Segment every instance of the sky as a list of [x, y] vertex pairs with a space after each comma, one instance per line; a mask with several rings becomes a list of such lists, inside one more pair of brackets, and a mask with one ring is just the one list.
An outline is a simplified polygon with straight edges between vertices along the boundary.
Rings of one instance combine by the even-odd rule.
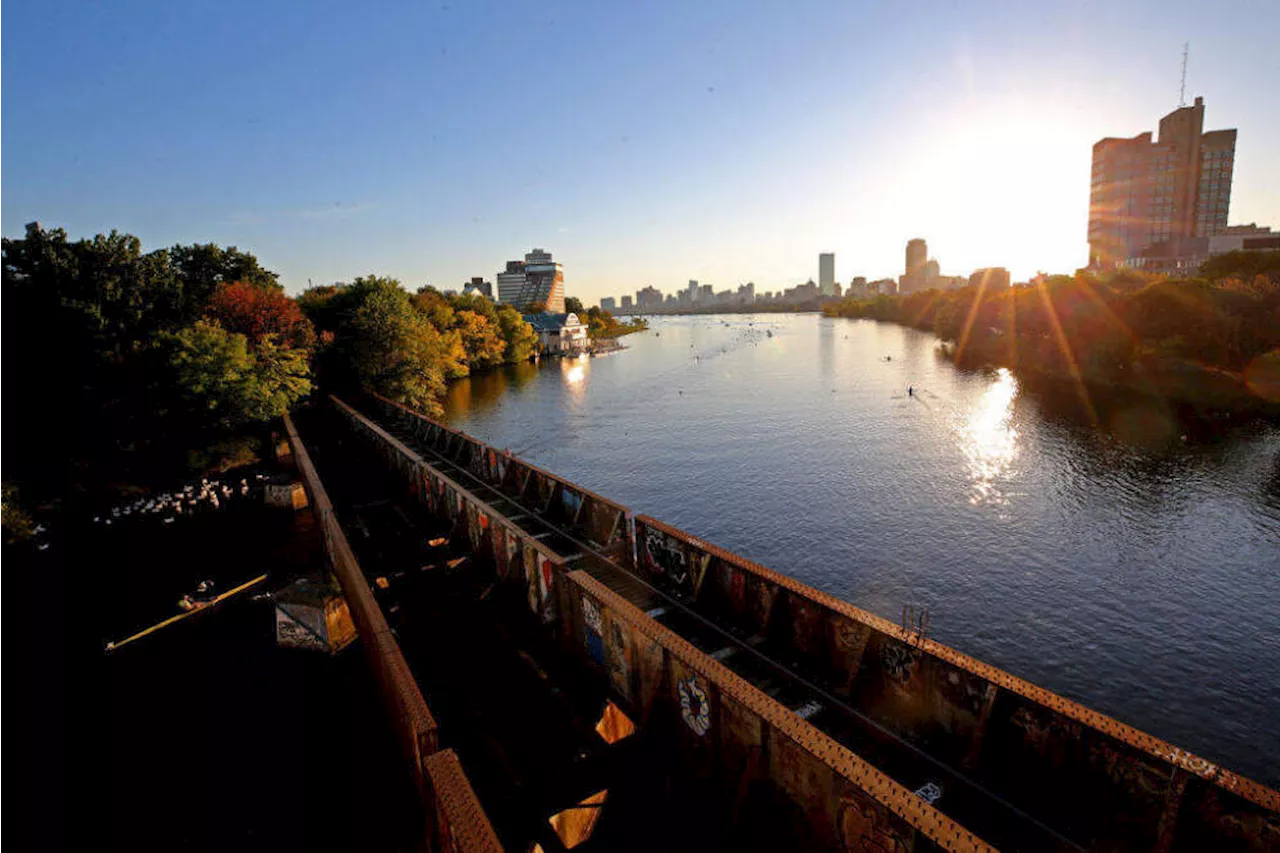
[[1239, 127], [1230, 222], [1280, 226], [1280, 2], [945, 3], [657, 0], [645, 3], [454, 0], [419, 3], [241, 0], [89, 3], [7, 0], [0, 23], [0, 231], [17, 237], [31, 220], [83, 237], [116, 229], [137, 235], [147, 249], [198, 241], [238, 246], [278, 273], [289, 291], [373, 273], [448, 290], [479, 274], [491, 281], [506, 261], [543, 247], [565, 266], [566, 292], [590, 303], [652, 285], [670, 293], [694, 278], [722, 290], [752, 280], [762, 292], [817, 278], [818, 253], [835, 251], [837, 280], [899, 275], [907, 239], [923, 236], [945, 275], [1005, 265], [1018, 281], [1040, 271], [1069, 272], [1085, 264], [1091, 146], [1097, 139], [1150, 131], [1178, 102], [1182, 44], [1190, 42], [1186, 98], [1205, 97], [1207, 129]]

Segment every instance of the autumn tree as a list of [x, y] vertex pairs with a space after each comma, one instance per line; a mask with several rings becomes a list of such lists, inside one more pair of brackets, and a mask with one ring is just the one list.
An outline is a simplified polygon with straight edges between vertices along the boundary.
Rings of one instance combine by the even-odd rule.
[[[115, 231], [73, 241], [63, 229], [46, 229], [32, 222], [21, 239], [3, 239], [5, 355], [25, 369], [6, 374], [13, 397], [33, 402], [22, 419], [7, 425], [6, 437], [28, 450], [7, 469], [36, 501], [60, 493], [70, 482], [84, 485], [87, 478], [110, 478], [169, 452], [209, 438], [210, 425], [201, 401], [177, 384], [173, 364], [165, 357], [172, 352], [156, 344], [196, 323], [210, 311], [213, 294], [224, 282], [243, 281], [267, 291], [281, 292], [275, 276], [249, 254], [208, 244], [144, 251], [138, 238]], [[262, 363], [284, 363], [279, 369], [293, 377], [306, 372], [306, 355], [273, 353]], [[277, 409], [272, 393], [246, 411]], [[288, 350], [289, 340], [272, 343]]]
[[337, 326], [332, 352], [337, 373], [365, 388], [432, 415], [443, 413], [439, 400], [444, 391], [450, 347], [438, 330], [413, 307], [409, 295], [395, 279], [373, 276], [357, 278], [341, 297], [351, 311]]
[[527, 361], [537, 352], [538, 338], [531, 325], [510, 305], [497, 305], [495, 315], [505, 341], [504, 362], [511, 363]]
[[297, 302], [276, 289], [244, 282], [233, 282], [219, 285], [212, 296], [206, 315], [221, 324], [228, 331], [245, 335], [254, 345], [268, 335], [290, 347], [310, 349], [315, 345], [315, 333], [311, 322], [303, 313]]
[[491, 323], [484, 315], [468, 310], [456, 312], [456, 328], [467, 355], [467, 361], [470, 368], [475, 369], [489, 368], [504, 362], [506, 345], [500, 328]]

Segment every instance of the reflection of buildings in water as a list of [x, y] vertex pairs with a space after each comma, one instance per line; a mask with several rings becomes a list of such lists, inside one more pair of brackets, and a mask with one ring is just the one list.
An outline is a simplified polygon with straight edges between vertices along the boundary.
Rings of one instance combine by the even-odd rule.
[[1019, 433], [1012, 424], [1013, 402], [1018, 392], [1018, 381], [1006, 367], [997, 371], [997, 379], [983, 394], [969, 415], [959, 427], [960, 447], [967, 461], [972, 489], [970, 502], [974, 504], [985, 503], [1006, 504], [1008, 500], [1000, 485], [1012, 475], [1012, 465], [1018, 454]]
[[824, 376], [831, 376], [834, 371], [835, 327], [838, 321], [829, 318], [821, 317], [819, 321], [818, 348], [818, 363]]

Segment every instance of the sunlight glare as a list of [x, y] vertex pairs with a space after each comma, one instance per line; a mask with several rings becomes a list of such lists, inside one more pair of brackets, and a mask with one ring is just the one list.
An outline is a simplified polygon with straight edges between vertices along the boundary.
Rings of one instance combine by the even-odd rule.
[[1018, 432], [1012, 423], [1013, 402], [1018, 390], [1017, 380], [1007, 368], [999, 368], [996, 380], [984, 393], [967, 419], [959, 428], [962, 449], [967, 461], [972, 485], [971, 504], [989, 503], [1003, 505], [1009, 502], [999, 487], [1000, 482], [1008, 480], [1012, 473], [1012, 466], [1018, 454]]

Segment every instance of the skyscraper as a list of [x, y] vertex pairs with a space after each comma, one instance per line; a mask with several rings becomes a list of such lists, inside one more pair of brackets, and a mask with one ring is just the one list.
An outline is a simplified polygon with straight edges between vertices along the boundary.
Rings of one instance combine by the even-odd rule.
[[819, 291], [822, 296], [835, 296], [835, 274], [834, 269], [835, 257], [834, 253], [819, 253]]
[[935, 262], [931, 268], [927, 253], [927, 242], [921, 238], [913, 238], [907, 242], [905, 253], [905, 272], [899, 279], [899, 292], [904, 294], [926, 289], [930, 286], [928, 281], [931, 270], [935, 278], [937, 274], [937, 266]]
[[907, 241], [905, 257], [905, 273], [909, 275], [922, 271], [927, 261], [927, 242], [921, 238], [915, 238]]
[[1180, 107], [1161, 119], [1156, 141], [1148, 131], [1131, 138], [1105, 138], [1094, 144], [1088, 234], [1091, 267], [1113, 267], [1138, 257], [1144, 248], [1164, 241], [1213, 236], [1224, 232], [1227, 222], [1237, 129], [1203, 132], [1204, 98], [1196, 97], [1193, 106]]
[[505, 270], [497, 275], [500, 303], [513, 305], [520, 312], [526, 312], [535, 305], [543, 305], [548, 313], [565, 313], [564, 283], [562, 265], [553, 261], [551, 254], [536, 247], [521, 261], [508, 261]]

